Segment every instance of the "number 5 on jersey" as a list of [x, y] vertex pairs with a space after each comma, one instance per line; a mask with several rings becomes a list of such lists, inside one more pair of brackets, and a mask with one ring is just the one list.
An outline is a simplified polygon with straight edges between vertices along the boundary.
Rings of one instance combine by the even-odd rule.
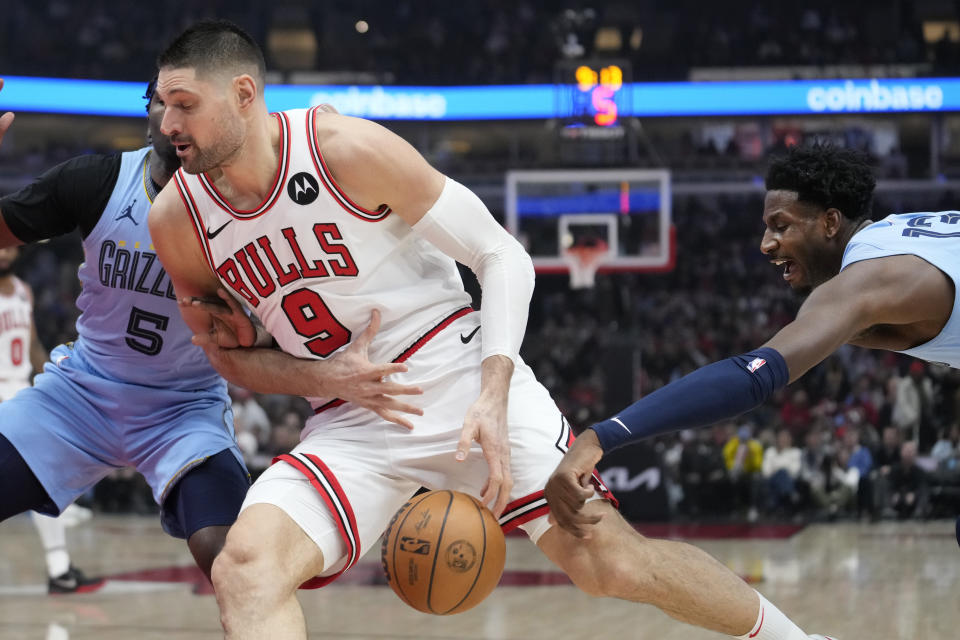
[[[125, 338], [126, 344], [132, 349], [149, 356], [159, 355], [163, 345], [163, 336], [157, 331], [165, 331], [169, 323], [169, 317], [134, 307], [132, 307], [128, 321], [127, 332], [130, 337]], [[152, 326], [156, 331], [145, 327], [144, 325]]]

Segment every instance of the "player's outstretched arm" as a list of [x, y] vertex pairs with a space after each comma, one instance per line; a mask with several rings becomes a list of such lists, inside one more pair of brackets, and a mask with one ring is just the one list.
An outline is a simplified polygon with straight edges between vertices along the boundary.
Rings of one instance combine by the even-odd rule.
[[507, 504], [512, 486], [506, 419], [509, 384], [524, 332], [533, 285], [532, 263], [521, 245], [499, 225], [477, 196], [468, 189], [433, 169], [417, 151], [402, 139], [376, 124], [360, 119], [331, 115], [317, 119], [318, 134], [328, 166], [339, 184], [355, 202], [366, 208], [376, 209], [385, 204], [419, 235], [476, 273], [482, 289], [483, 302], [481, 308], [482, 379], [480, 396], [467, 413], [456, 455], [458, 460], [465, 459], [473, 442], [480, 442], [491, 473], [481, 498], [498, 515]]
[[796, 319], [782, 329], [762, 347], [748, 353], [708, 365], [652, 393], [609, 419], [594, 425], [576, 440], [548, 482], [545, 494], [557, 522], [576, 535], [585, 535], [591, 522], [580, 510], [591, 493], [586, 480], [603, 454], [627, 443], [685, 428], [696, 428], [734, 417], [758, 406], [776, 390], [798, 378], [841, 346], [877, 324], [906, 325], [936, 316], [946, 300], [951, 299], [941, 272], [912, 256], [896, 256], [855, 263], [814, 291], [801, 308]]
[[[407, 371], [406, 365], [399, 363], [374, 364], [366, 357], [369, 343], [379, 326], [379, 314], [375, 313], [371, 325], [348, 349], [325, 361], [297, 358], [279, 350], [255, 347], [256, 329], [243, 311], [218, 296], [219, 282], [206, 263], [191, 229], [187, 214], [172, 182], [155, 199], [149, 216], [150, 232], [156, 251], [168, 274], [181, 301], [180, 307], [183, 318], [193, 332], [214, 368], [228, 381], [260, 393], [338, 397], [373, 411], [385, 419], [408, 428], [413, 427], [403, 414], [421, 414], [422, 410], [399, 400], [396, 396], [420, 394], [420, 388], [391, 382], [385, 379], [392, 374]], [[214, 309], [220, 299], [226, 308]]]

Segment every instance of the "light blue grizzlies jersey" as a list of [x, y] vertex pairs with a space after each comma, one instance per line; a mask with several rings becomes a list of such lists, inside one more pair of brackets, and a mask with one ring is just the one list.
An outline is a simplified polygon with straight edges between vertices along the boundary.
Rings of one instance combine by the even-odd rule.
[[114, 190], [97, 224], [83, 242], [85, 259], [79, 270], [82, 291], [76, 302], [81, 314], [77, 322], [79, 338], [75, 346], [89, 366], [106, 378], [141, 385], [180, 390], [205, 389], [222, 382], [200, 348], [190, 343], [192, 333], [182, 320], [171, 281], [156, 256], [148, 230], [148, 213], [156, 191], [147, 171], [147, 158], [151, 149], [147, 148], [122, 154], [120, 170]]
[[[842, 269], [853, 263], [863, 260], [888, 256], [908, 254], [917, 256], [937, 267], [953, 280], [956, 291], [960, 285], [960, 212], [954, 211], [911, 213], [890, 215], [881, 221], [874, 223], [854, 235], [847, 246], [842, 261]], [[901, 352], [923, 360], [946, 364], [954, 368], [960, 368], [960, 295], [955, 294], [952, 314], [940, 334], [924, 344]]]

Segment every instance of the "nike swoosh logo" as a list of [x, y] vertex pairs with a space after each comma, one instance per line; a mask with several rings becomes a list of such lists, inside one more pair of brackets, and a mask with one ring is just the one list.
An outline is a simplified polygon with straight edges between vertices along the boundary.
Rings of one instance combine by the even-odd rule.
[[480, 329], [480, 327], [478, 326], [466, 336], [461, 333], [460, 338], [463, 344], [466, 344], [470, 342]]
[[229, 220], [214, 231], [212, 231], [208, 228], [206, 231], [207, 238], [211, 240], [215, 238], [228, 224], [230, 224], [231, 220]]

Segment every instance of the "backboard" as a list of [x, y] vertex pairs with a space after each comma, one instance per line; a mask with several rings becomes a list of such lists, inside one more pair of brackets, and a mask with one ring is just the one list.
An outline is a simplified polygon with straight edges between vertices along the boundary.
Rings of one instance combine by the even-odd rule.
[[620, 169], [525, 170], [508, 171], [506, 176], [505, 207], [507, 229], [522, 242], [531, 256], [538, 273], [561, 273], [569, 270], [567, 253], [571, 248], [605, 243], [608, 248], [601, 260], [600, 272], [619, 271], [662, 271], [672, 269], [675, 256], [671, 215], [670, 172], [664, 169], [648, 170], [624, 168]]

